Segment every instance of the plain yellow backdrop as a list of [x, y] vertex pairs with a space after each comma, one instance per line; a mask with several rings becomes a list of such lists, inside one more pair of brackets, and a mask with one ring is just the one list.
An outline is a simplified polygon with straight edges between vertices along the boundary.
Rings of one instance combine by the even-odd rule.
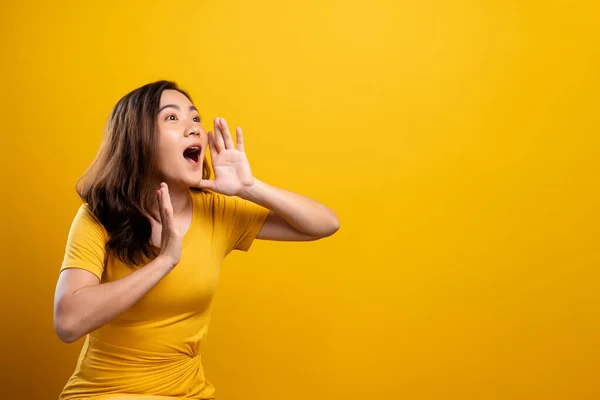
[[217, 387], [218, 400], [339, 400], [345, 399], [408, 400], [567, 400], [600, 398], [600, 217], [599, 6], [593, 1], [442, 1], [293, 1], [122, 1], [87, 2], [3, 1], [0, 7], [1, 82], [1, 264], [0, 398], [54, 400], [73, 369], [82, 341], [66, 346], [55, 337], [52, 324], [53, 293], [70, 223], [79, 204], [73, 185], [96, 153], [108, 113], [120, 96], [157, 78], [174, 80], [191, 93], [208, 129], [217, 115], [244, 129], [247, 150], [255, 175], [264, 181], [317, 198], [338, 211], [342, 227], [336, 236], [310, 244], [256, 242], [249, 253], [236, 253], [225, 261], [204, 357], [207, 376]]

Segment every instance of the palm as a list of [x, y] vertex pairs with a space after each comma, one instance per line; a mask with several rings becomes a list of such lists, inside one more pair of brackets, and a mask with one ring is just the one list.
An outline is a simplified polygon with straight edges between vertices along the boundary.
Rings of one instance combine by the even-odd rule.
[[225, 120], [218, 117], [215, 121], [215, 134], [209, 133], [209, 141], [212, 164], [216, 177], [212, 180], [205, 180], [201, 181], [199, 186], [205, 188], [227, 195], [237, 195], [253, 183], [253, 178], [251, 169], [245, 153], [242, 132], [240, 128], [236, 129], [237, 145], [234, 146], [233, 141]]

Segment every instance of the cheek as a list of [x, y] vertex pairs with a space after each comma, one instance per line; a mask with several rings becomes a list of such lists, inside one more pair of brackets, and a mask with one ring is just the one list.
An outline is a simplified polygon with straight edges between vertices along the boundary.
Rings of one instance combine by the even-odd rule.
[[172, 170], [177, 165], [176, 162], [177, 157], [182, 157], [182, 153], [180, 151], [180, 145], [179, 147], [171, 141], [161, 140], [157, 145], [156, 159], [158, 168], [164, 171]]
[[157, 149], [159, 156], [166, 157], [171, 157], [174, 152], [179, 150], [181, 146], [179, 142], [171, 135], [167, 133], [163, 134], [158, 138]]

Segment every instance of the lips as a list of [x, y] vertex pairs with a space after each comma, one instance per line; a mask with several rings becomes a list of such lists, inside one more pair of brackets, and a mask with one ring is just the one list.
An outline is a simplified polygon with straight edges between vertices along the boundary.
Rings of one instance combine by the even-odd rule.
[[200, 163], [200, 159], [201, 151], [202, 149], [200, 145], [192, 145], [188, 147], [183, 151], [183, 157], [189, 162], [194, 165], [198, 165]]

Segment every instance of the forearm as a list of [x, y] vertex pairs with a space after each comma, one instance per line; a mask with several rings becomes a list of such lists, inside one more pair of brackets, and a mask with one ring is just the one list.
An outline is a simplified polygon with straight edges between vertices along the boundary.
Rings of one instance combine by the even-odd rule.
[[335, 212], [326, 206], [319, 202], [306, 196], [273, 186], [256, 179], [253, 184], [239, 196], [260, 205], [270, 210], [285, 220], [288, 224], [304, 234], [322, 237], [327, 236], [335, 232], [339, 227], [339, 220]]
[[57, 315], [61, 318], [63, 332], [62, 337], [66, 342], [71, 342], [90, 332], [95, 330], [104, 325], [128, 309], [140, 299], [164, 277], [171, 271], [173, 267], [169, 263], [159, 256], [146, 265], [120, 279], [110, 282], [85, 286], [71, 294], [64, 297], [59, 305]]

